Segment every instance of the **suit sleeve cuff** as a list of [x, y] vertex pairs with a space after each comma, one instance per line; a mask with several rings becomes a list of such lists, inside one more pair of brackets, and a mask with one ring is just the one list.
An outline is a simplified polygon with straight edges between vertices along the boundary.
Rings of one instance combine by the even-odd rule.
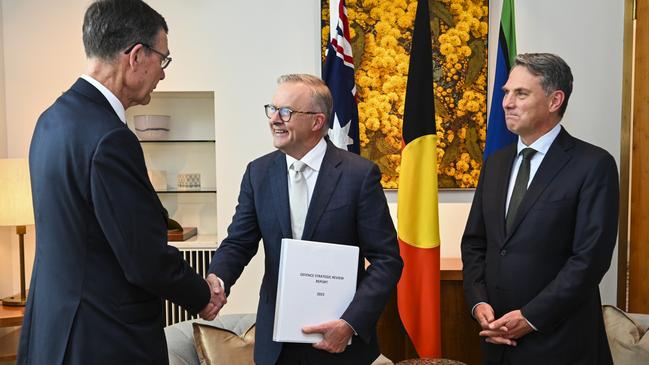
[[479, 302], [477, 303], [473, 306], [471, 310], [471, 314], [474, 319], [478, 319], [475, 316], [475, 310], [478, 305], [483, 304], [488, 304], [485, 302]]
[[345, 320], [341, 318], [341, 320], [347, 324], [352, 330], [354, 332], [354, 336], [358, 336], [358, 333], [357, 332], [351, 324]]
[[523, 317], [528, 324], [534, 331], [538, 332], [538, 329], [528, 320], [526, 319], [528, 318]]

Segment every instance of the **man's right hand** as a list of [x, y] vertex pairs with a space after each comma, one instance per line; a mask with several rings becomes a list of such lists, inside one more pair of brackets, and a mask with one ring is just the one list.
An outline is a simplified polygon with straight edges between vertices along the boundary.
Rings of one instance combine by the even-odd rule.
[[517, 344], [515, 340], [506, 337], [508, 330], [506, 327], [502, 327], [494, 329], [490, 328], [489, 324], [495, 320], [494, 309], [487, 303], [481, 303], [475, 307], [473, 315], [479, 323], [482, 329], [479, 336], [486, 337], [486, 341], [490, 343], [514, 346]]
[[200, 317], [206, 320], [213, 320], [216, 316], [222, 307], [227, 303], [227, 299], [225, 295], [225, 291], [221, 285], [220, 280], [213, 274], [209, 274], [206, 280], [210, 288], [211, 295], [210, 300], [203, 310], [199, 313]]

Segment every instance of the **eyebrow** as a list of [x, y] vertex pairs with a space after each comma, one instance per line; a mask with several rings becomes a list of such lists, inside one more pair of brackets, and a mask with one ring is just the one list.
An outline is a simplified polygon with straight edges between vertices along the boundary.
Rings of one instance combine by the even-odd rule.
[[[512, 90], [511, 91], [517, 92], [524, 91], [529, 92], [532, 90], [527, 88], [521, 87], [517, 87], [519, 88], [515, 88]], [[511, 90], [506, 87], [507, 86], [503, 86], [502, 89], [502, 91], [509, 91]]]

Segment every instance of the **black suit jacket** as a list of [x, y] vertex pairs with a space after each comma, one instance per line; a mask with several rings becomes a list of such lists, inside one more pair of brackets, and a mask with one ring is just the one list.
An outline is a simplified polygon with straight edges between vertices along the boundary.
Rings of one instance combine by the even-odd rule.
[[19, 347], [18, 364], [165, 364], [168, 360], [163, 328], [164, 322], [161, 298], [167, 298], [195, 313], [206, 305], [210, 297], [209, 286], [183, 260], [177, 249], [166, 244], [166, 217], [162, 206], [148, 179], [142, 151], [137, 138], [118, 117], [104, 96], [85, 80], [80, 79], [41, 115], [35, 128], [30, 149], [30, 166], [36, 228], [36, 253], [28, 300]]
[[574, 138], [562, 129], [545, 156], [522, 202], [511, 233], [505, 234], [505, 205], [510, 174], [516, 154], [516, 144], [507, 147], [488, 158], [483, 167], [462, 241], [462, 250], [465, 297], [470, 308], [480, 302], [488, 302], [493, 308], [497, 318], [512, 310], [521, 309], [523, 315], [539, 330], [521, 338], [516, 348], [482, 342], [487, 361], [499, 361], [504, 355], [513, 364], [612, 364], [603, 322], [598, 284], [609, 267], [616, 240], [619, 198], [617, 167], [612, 156], [602, 149]]
[[[403, 264], [400, 257], [395, 231], [380, 182], [380, 172], [377, 166], [364, 158], [339, 149], [327, 141], [327, 148], [310, 203], [302, 239], [360, 246], [357, 291], [350, 305], [342, 316], [359, 334], [342, 354], [332, 354], [307, 347], [308, 355], [311, 364], [370, 364], [379, 354], [375, 326], [389, 296], [400, 276]], [[222, 279], [227, 292], [240, 275], [244, 267], [257, 252], [259, 241], [263, 239], [265, 254], [265, 271], [261, 285], [256, 327], [255, 362], [261, 365], [274, 364], [282, 348], [282, 344], [272, 340], [281, 239], [292, 238], [289, 205], [286, 157], [282, 152], [276, 151], [249, 163], [243, 177], [237, 208], [227, 236], [218, 249], [209, 269]], [[371, 264], [366, 271], [364, 263], [366, 258]]]

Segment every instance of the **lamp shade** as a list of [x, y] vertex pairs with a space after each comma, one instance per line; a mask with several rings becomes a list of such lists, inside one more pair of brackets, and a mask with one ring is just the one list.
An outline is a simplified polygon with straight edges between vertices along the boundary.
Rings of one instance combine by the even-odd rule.
[[0, 226], [21, 226], [34, 224], [34, 220], [31, 189], [28, 159], [0, 159]]

